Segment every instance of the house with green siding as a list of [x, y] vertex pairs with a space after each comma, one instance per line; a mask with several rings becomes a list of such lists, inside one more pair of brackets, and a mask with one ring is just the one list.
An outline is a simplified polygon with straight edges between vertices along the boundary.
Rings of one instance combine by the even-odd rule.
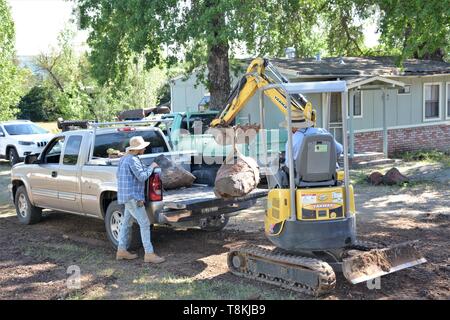
[[[450, 151], [450, 63], [434, 61], [410, 59], [405, 61], [402, 68], [396, 67], [394, 57], [344, 57], [342, 58], [322, 58], [311, 59], [279, 58], [269, 60], [282, 74], [292, 82], [343, 80], [347, 82], [348, 92], [344, 98], [348, 100], [348, 135], [351, 157], [360, 154], [382, 154], [386, 156], [398, 152], [431, 149]], [[342, 129], [341, 93], [321, 93], [306, 95], [317, 111], [317, 126], [323, 127], [330, 131], [339, 142], [344, 136]], [[207, 93], [206, 87], [196, 83], [196, 74], [186, 79], [180, 77], [171, 80], [171, 112], [198, 111], [198, 104]], [[280, 130], [280, 136], [286, 135], [285, 130], [279, 127], [279, 123], [283, 121], [284, 117], [269, 99], [265, 97], [265, 128]], [[237, 117], [237, 123], [259, 123], [259, 96], [255, 95]], [[243, 64], [244, 69], [251, 60], [245, 60]], [[234, 79], [235, 83], [239, 76]]]

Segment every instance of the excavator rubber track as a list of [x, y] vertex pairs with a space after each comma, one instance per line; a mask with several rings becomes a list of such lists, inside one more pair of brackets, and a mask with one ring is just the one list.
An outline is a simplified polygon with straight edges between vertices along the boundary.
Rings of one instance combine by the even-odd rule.
[[313, 296], [318, 296], [329, 292], [335, 288], [336, 280], [335, 274], [331, 266], [327, 263], [317, 259], [281, 252], [278, 250], [271, 250], [256, 246], [243, 246], [235, 249], [231, 249], [228, 255], [228, 269], [235, 275], [267, 283]]

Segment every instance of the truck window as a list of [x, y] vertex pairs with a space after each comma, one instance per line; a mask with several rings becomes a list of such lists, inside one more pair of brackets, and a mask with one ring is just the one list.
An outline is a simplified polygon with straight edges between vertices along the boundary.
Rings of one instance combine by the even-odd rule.
[[80, 147], [82, 139], [82, 136], [78, 135], [73, 135], [75, 136], [70, 136], [67, 141], [66, 146], [64, 151], [63, 162], [64, 165], [75, 165], [77, 164]]
[[43, 156], [43, 163], [50, 163], [59, 164], [62, 148], [64, 144], [64, 141], [65, 137], [59, 137], [50, 142], [49, 146], [46, 150], [45, 154]]
[[136, 136], [142, 136], [145, 141], [150, 142], [150, 145], [146, 148], [145, 153], [146, 154], [158, 153], [163, 152], [168, 152], [168, 148], [166, 143], [162, 135], [157, 131], [150, 130], [146, 131], [131, 131], [126, 132], [120, 131], [111, 133], [101, 134], [97, 135], [95, 139], [95, 145], [93, 155], [95, 157], [108, 158], [107, 150], [110, 148], [123, 152], [125, 152], [127, 147], [129, 146], [129, 141], [131, 137]]
[[192, 115], [189, 119], [189, 130], [190, 134], [204, 134], [209, 128], [209, 126], [212, 121], [216, 116], [215, 114], [205, 114], [203, 115]]

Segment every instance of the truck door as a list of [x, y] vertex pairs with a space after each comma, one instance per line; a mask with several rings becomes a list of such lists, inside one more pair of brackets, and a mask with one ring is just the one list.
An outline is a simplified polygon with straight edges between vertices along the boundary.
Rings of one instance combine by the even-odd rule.
[[46, 208], [58, 208], [58, 175], [60, 159], [65, 138], [64, 136], [60, 136], [53, 139], [44, 150], [41, 156], [39, 164], [31, 165], [33, 166], [30, 170], [30, 179], [29, 177], [31, 191], [35, 205]]
[[61, 163], [58, 170], [58, 208], [65, 211], [69, 211], [78, 213], [82, 213], [80, 179], [79, 177], [81, 169], [79, 161], [80, 146], [81, 146], [83, 135], [71, 135], [66, 138], [66, 142], [63, 151]]

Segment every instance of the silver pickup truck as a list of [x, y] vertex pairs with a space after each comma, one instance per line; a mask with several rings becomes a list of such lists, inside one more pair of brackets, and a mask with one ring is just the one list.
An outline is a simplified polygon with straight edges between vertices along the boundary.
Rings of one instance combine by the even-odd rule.
[[[9, 189], [20, 223], [31, 224], [41, 221], [42, 209], [49, 209], [104, 219], [108, 237], [113, 246], [117, 246], [118, 234], [124, 210], [124, 206], [117, 203], [117, 189], [116, 174], [118, 159], [110, 159], [107, 152], [109, 148], [124, 151], [131, 136], [141, 135], [150, 145], [141, 159], [147, 166], [156, 157], [162, 154], [170, 157], [189, 170], [192, 153], [173, 152], [160, 129], [146, 126], [128, 126], [69, 131], [58, 134], [49, 142], [41, 154], [27, 156], [24, 163], [16, 164], [11, 171], [11, 182]], [[197, 227], [207, 231], [221, 230], [227, 223], [230, 216], [238, 214], [239, 210], [250, 207], [255, 204], [257, 198], [267, 195], [267, 190], [258, 189], [244, 197], [226, 200], [218, 198], [214, 195], [212, 186], [195, 184], [189, 188], [166, 191], [161, 183], [158, 168], [146, 183], [146, 207], [149, 218], [152, 224], [186, 228]], [[135, 223], [131, 232], [130, 247], [136, 247], [140, 245], [139, 229]]]

